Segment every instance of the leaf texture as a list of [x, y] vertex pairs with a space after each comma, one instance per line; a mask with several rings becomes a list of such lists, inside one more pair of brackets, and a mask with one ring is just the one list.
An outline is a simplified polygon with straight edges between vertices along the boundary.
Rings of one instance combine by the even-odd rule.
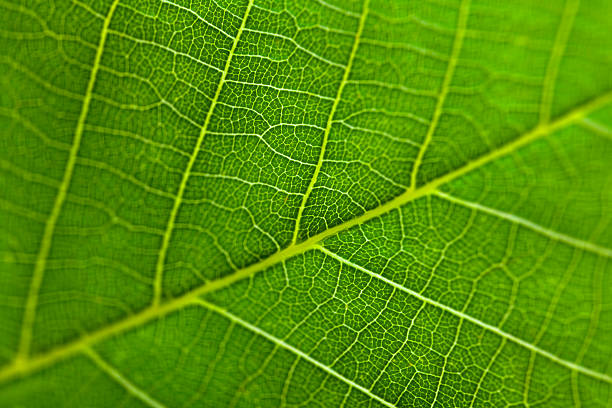
[[612, 219], [612, 7], [608, 1], [372, 0], [0, 0], [0, 407], [189, 407], [608, 407], [612, 401]]

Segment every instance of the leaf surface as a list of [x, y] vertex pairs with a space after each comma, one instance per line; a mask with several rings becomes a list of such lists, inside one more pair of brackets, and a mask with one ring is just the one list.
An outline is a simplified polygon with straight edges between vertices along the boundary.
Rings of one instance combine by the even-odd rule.
[[0, 1], [0, 328], [0, 406], [410, 407], [547, 406], [607, 407], [612, 399], [612, 39], [612, 6], [605, 0], [532, 2], [362, 0], [174, 0]]

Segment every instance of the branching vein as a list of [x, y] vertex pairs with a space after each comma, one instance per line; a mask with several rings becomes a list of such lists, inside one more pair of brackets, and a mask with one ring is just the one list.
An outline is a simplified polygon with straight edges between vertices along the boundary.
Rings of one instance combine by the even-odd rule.
[[115, 368], [106, 362], [100, 355], [90, 348], [85, 348], [84, 353], [103, 371], [124, 388], [129, 393], [136, 397], [151, 407], [156, 408], [165, 408], [165, 406], [157, 401], [131, 382], [126, 378]]
[[317, 246], [317, 249], [340, 262], [359, 270], [396, 288], [426, 303], [445, 311], [494, 333], [525, 348], [569, 369], [600, 380], [605, 382], [612, 383], [612, 377], [602, 373], [595, 371], [559, 357], [530, 343], [500, 329], [496, 327], [432, 299], [426, 297], [421, 294], [403, 286], [381, 275], [366, 269], [330, 251], [322, 246]]
[[419, 170], [428, 147], [432, 140], [440, 118], [443, 108], [460, 54], [466, 29], [469, 12], [470, 0], [462, 0], [459, 11], [457, 27], [450, 58], [448, 62], [440, 93], [437, 100], [433, 117], [429, 125], [424, 141], [421, 146], [411, 172], [411, 188], [416, 188], [417, 184], [417, 178]]
[[278, 346], [283, 348], [319, 368], [328, 374], [340, 380], [351, 387], [356, 389], [365, 394], [369, 397], [388, 407], [396, 407], [393, 404], [372, 393], [371, 391], [349, 379], [332, 368], [313, 358], [307, 354], [282, 340], [263, 330], [258, 327], [253, 325], [228, 311], [204, 300], [195, 298], [194, 303], [199, 304], [218, 313], [233, 322], [266, 339]]
[[525, 227], [553, 240], [562, 242], [571, 246], [591, 252], [608, 258], [612, 257], [612, 249], [611, 249], [586, 241], [549, 229], [519, 216], [492, 208], [485, 206], [481, 204], [462, 199], [440, 191], [436, 191], [435, 195], [462, 206], [480, 211]]
[[[257, 263], [248, 266], [222, 278], [209, 282], [178, 297], [147, 308], [137, 313], [85, 335], [71, 342], [63, 344], [44, 353], [24, 361], [18, 361], [0, 370], [0, 382], [40, 369], [82, 351], [83, 347], [93, 344], [118, 334], [140, 326], [190, 305], [197, 298], [203, 294], [218, 290], [314, 248], [318, 244], [325, 239], [387, 213], [419, 198], [432, 194], [440, 187], [499, 158], [510, 154], [526, 145], [555, 131], [573, 124], [594, 111], [612, 102], [612, 91], [609, 91], [547, 124], [539, 126], [520, 136], [511, 142], [476, 159], [416, 189], [411, 189], [378, 207], [366, 212], [360, 216], [328, 229], [299, 243], [294, 244]], [[596, 378], [602, 377], [600, 373], [593, 373]], [[606, 382], [610, 379], [605, 377]]]

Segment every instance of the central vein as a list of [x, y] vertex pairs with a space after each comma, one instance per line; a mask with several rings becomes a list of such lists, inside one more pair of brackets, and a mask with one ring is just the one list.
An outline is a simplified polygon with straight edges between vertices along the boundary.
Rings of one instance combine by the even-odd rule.
[[222, 278], [209, 282], [186, 293], [179, 297], [152, 306], [132, 315], [30, 359], [14, 363], [0, 370], [0, 382], [37, 370], [82, 351], [91, 345], [120, 333], [137, 327], [193, 304], [196, 299], [203, 294], [219, 290], [277, 264], [314, 248], [317, 244], [325, 239], [387, 213], [417, 199], [433, 193], [440, 187], [501, 157], [506, 156], [526, 145], [556, 130], [561, 129], [581, 120], [590, 113], [612, 102], [612, 91], [609, 91], [547, 124], [539, 126], [517, 138], [513, 141], [455, 170], [416, 189], [410, 189], [394, 199], [355, 218], [333, 227], [296, 244], [290, 246], [257, 263], [248, 266]]

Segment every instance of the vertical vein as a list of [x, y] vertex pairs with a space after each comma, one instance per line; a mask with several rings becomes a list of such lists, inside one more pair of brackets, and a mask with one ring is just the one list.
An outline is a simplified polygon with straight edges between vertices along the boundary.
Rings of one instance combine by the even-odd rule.
[[235, 37], [214, 95], [203, 125], [182, 177], [167, 224], [162, 240], [162, 243], [156, 265], [156, 270], [154, 284], [154, 289], [153, 306], [159, 305], [161, 298], [163, 275], [167, 253], [174, 228], [175, 222], [189, 178], [202, 144], [212, 117], [232, 61], [238, 42], [245, 27], [249, 14], [255, 0], [249, 0], [241, 24]]
[[60, 214], [72, 179], [86, 121], [99, 68], [112, 17], [120, 1], [114, 0], [104, 20], [94, 60], [80, 114], [78, 120], [63, 177], [56, 196], [52, 210], [46, 222], [40, 247], [36, 258], [33, 276], [31, 281], [25, 308], [20, 341], [17, 356], [17, 361], [24, 361], [29, 355], [39, 292], [43, 280], [47, 259], [49, 254], [56, 225]]
[[448, 91], [452, 80], [462, 47], [466, 29], [469, 12], [470, 0], [462, 0], [460, 6], [455, 36], [450, 57], [445, 74], [440, 92], [436, 104], [434, 114], [429, 126], [424, 140], [420, 148], [411, 173], [411, 181], [410, 188], [415, 189], [417, 185], [417, 175], [428, 147], [431, 142], [439, 121]]
[[155, 275], [153, 299], [153, 306], [159, 305], [161, 298], [163, 276], [166, 257], [174, 229], [174, 223], [183, 199], [191, 171], [195, 162], [201, 147], [216, 106], [222, 89], [239, 41], [252, 8], [254, 0], [249, 0], [244, 16], [241, 23], [227, 58], [224, 69], [218, 84], [203, 125], [186, 167], [171, 211], [168, 220], [157, 259], [157, 263], [155, 267]]
[[550, 119], [551, 110], [554, 93], [554, 88], [558, 73], [560, 62], [565, 50], [573, 24], [576, 15], [579, 7], [580, 0], [567, 0], [564, 9], [560, 24], [556, 34], [555, 41], [552, 49], [545, 76], [542, 93], [540, 115], [539, 120], [541, 124], [547, 123]]
[[301, 202], [296, 221], [292, 241], [293, 245], [297, 242], [302, 216], [309, 197], [314, 187], [323, 164], [326, 149], [329, 136], [333, 123], [333, 119], [338, 106], [345, 86], [346, 86], [359, 45], [361, 36], [369, 10], [369, 0], [364, 0], [362, 12], [360, 16], [358, 27], [348, 61], [329, 115], [324, 133], [322, 144], [317, 164], [313, 175]]

